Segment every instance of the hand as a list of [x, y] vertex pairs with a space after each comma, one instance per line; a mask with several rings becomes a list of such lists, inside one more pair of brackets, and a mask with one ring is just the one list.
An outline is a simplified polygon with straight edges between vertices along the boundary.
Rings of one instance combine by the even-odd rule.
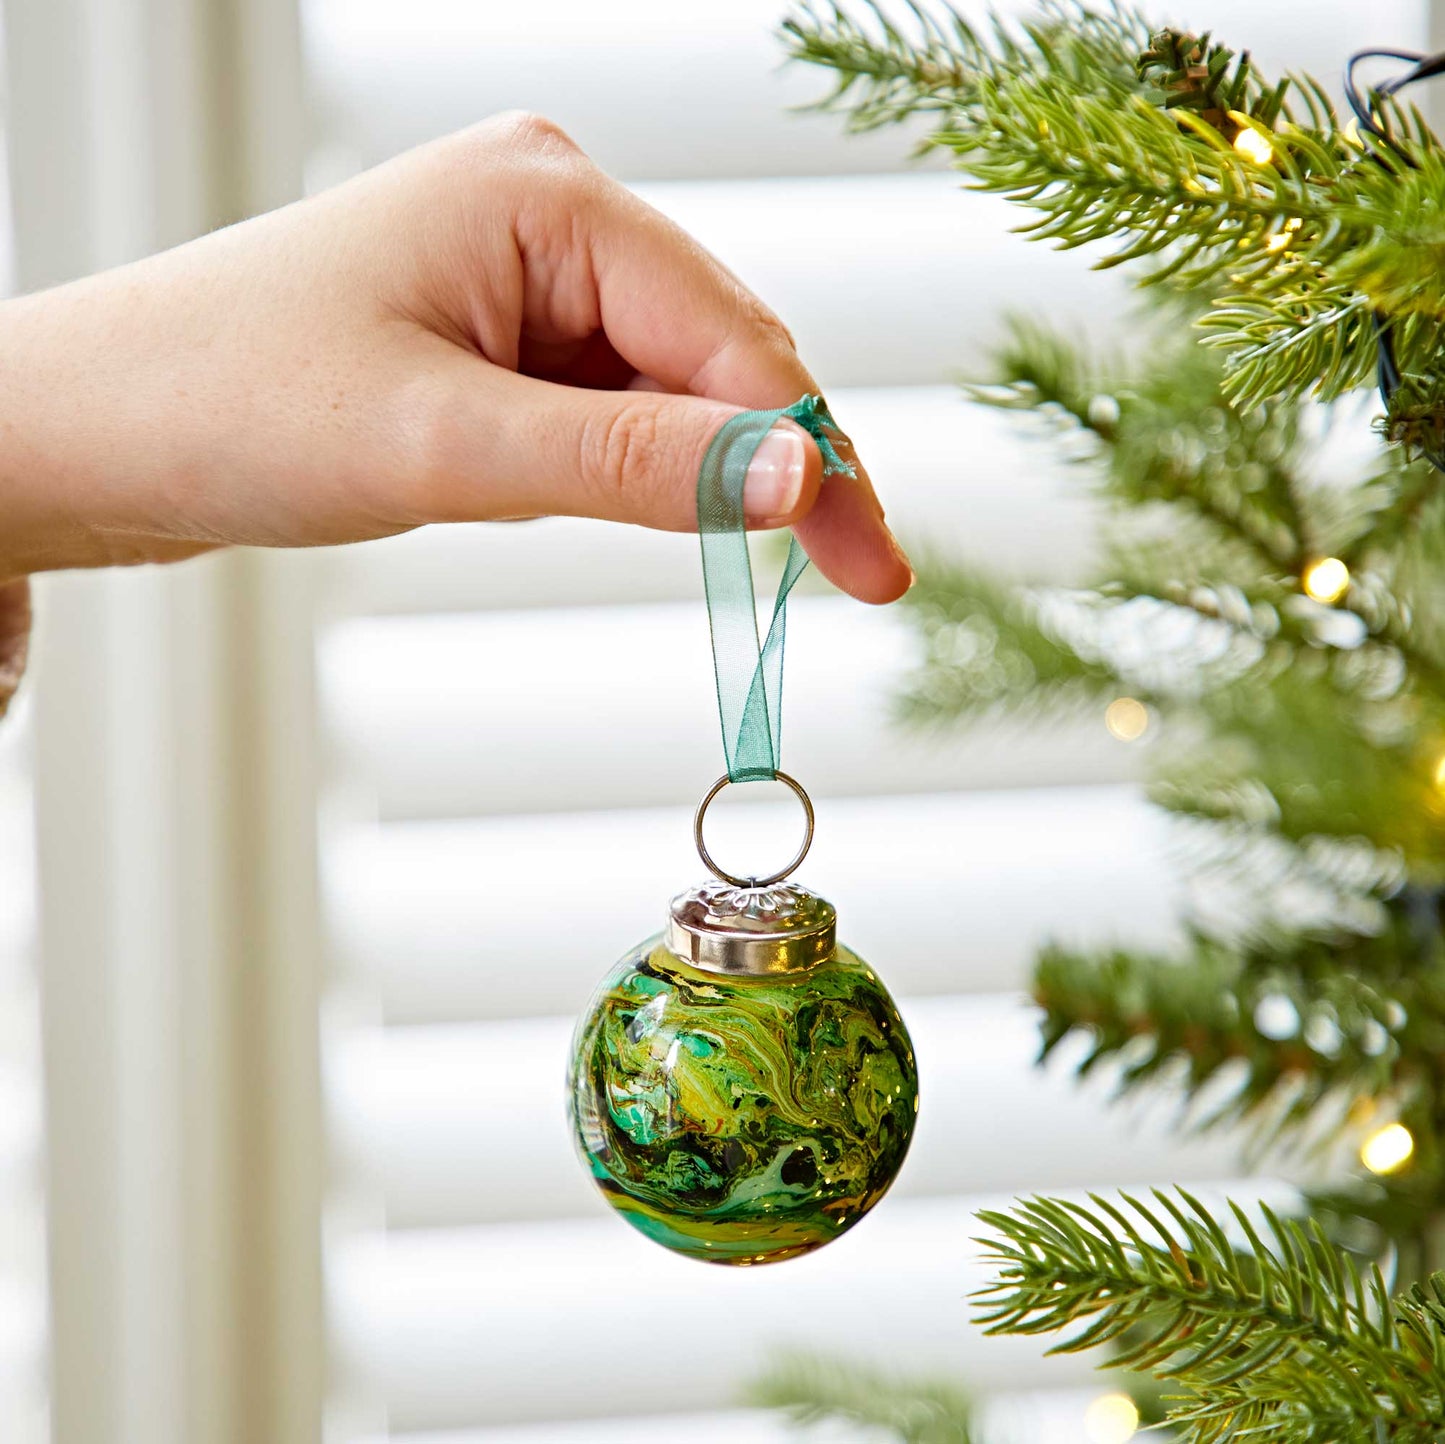
[[[549, 122], [510, 114], [412, 152], [335, 190], [131, 266], [5, 305], [0, 334], [0, 578], [50, 568], [170, 560], [229, 543], [288, 546], [340, 543], [397, 533], [423, 524], [568, 513], [686, 531], [695, 527], [695, 483], [702, 455], [718, 427], [740, 408], [783, 407], [816, 387], [780, 321], [695, 241], [598, 170]], [[784, 422], [760, 450], [744, 499], [751, 526], [793, 525], [822, 572], [865, 601], [893, 601], [912, 580], [865, 473], [822, 480], [818, 449], [800, 428]]]

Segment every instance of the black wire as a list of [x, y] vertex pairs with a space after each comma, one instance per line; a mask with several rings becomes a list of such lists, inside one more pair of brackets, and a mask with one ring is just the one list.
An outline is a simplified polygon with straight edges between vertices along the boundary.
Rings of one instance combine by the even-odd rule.
[[[1445, 66], [1445, 53], [1430, 58], [1418, 52], [1387, 49], [1367, 49], [1354, 53], [1347, 62], [1344, 74], [1345, 96], [1359, 124], [1384, 142], [1391, 143], [1390, 135], [1376, 121], [1374, 108], [1369, 98], [1378, 95], [1389, 97], [1413, 82], [1439, 73]], [[1370, 87], [1367, 94], [1362, 94], [1354, 76], [1355, 69], [1362, 62], [1375, 59], [1388, 59], [1414, 62], [1416, 68], [1378, 86]]]
[[[1347, 62], [1344, 73], [1344, 89], [1346, 100], [1360, 126], [1397, 153], [1405, 164], [1413, 167], [1413, 162], [1400, 152], [1387, 128], [1377, 121], [1376, 97], [1392, 97], [1413, 83], [1445, 73], [1445, 52], [1426, 56], [1418, 52], [1388, 49], [1368, 49], [1354, 53]], [[1379, 356], [1377, 370], [1379, 391], [1387, 412], [1401, 384], [1401, 377], [1394, 341], [1393, 322], [1377, 308], [1372, 315]], [[1355, 68], [1365, 60], [1384, 59], [1413, 62], [1411, 69], [1363, 92], [1355, 79]], [[1445, 472], [1445, 455], [1422, 447], [1420, 452], [1438, 470]]]

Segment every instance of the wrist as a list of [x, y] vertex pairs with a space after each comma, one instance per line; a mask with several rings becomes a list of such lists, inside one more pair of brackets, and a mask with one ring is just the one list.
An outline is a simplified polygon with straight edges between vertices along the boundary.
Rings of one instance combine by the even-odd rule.
[[63, 289], [0, 303], [0, 513], [5, 520], [0, 532], [0, 584], [33, 572], [83, 563], [84, 537], [71, 519], [75, 514], [71, 495], [74, 467], [68, 458], [74, 434], [63, 425], [60, 413], [63, 406], [74, 414], [76, 429], [87, 429], [85, 396], [65, 395], [74, 379], [62, 377], [64, 340], [56, 334], [72, 325], [72, 310]]
[[147, 356], [142, 338], [157, 332], [143, 295], [127, 268], [0, 304], [0, 582], [40, 571], [151, 560], [152, 532], [146, 521], [174, 486], [173, 429], [157, 400], [184, 401], [184, 385], [175, 376], [158, 374], [166, 358], [157, 346]]

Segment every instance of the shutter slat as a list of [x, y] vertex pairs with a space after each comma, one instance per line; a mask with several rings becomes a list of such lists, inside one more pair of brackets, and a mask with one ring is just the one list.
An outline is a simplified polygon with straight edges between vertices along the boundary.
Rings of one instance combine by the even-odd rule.
[[[915, 126], [850, 137], [837, 117], [791, 113], [789, 108], [818, 98], [829, 89], [829, 76], [812, 67], [786, 66], [774, 30], [785, 8], [774, 0], [735, 0], [680, 10], [674, 0], [551, 0], [530, 8], [465, 0], [304, 0], [310, 93], [327, 164], [318, 179], [376, 162], [404, 148], [506, 108], [523, 107], [558, 119], [604, 168], [623, 176], [782, 175], [901, 169], [921, 130]], [[1346, 0], [1320, 0], [1302, 26], [1296, 6], [1261, 7], [1236, 0], [1194, 0], [1189, 21], [1197, 29], [1215, 29], [1226, 43], [1247, 47], [1270, 69], [1308, 70], [1332, 84], [1347, 53], [1370, 44], [1425, 45], [1424, 10], [1418, 0], [1382, 0], [1364, 10]], [[995, 8], [1012, 15], [1033, 8], [1022, 0], [1006, 0]], [[964, 4], [971, 19], [983, 19], [984, 5]]]
[[[695, 603], [652, 606], [352, 620], [323, 630], [318, 649], [321, 695], [341, 777], [383, 820], [675, 804], [695, 801], [722, 769], [713, 668], [704, 610]], [[1102, 705], [1069, 726], [1043, 726], [1009, 717], [936, 733], [904, 729], [893, 720], [890, 709], [918, 647], [903, 617], [839, 598], [804, 597], [790, 605], [783, 761], [817, 797], [1119, 780], [1137, 775], [1137, 751], [1110, 738], [1102, 723]]]
[[[1007, 1197], [891, 1200], [827, 1250], [775, 1267], [729, 1271], [671, 1255], [616, 1219], [501, 1225], [477, 1229], [361, 1233], [335, 1241], [327, 1262], [334, 1363], [343, 1386], [381, 1402], [398, 1433], [596, 1416], [701, 1411], [735, 1406], [742, 1384], [782, 1350], [799, 1348], [863, 1358], [876, 1367], [944, 1375], [979, 1393], [1082, 1386], [1096, 1376], [1091, 1356], [1041, 1357], [1048, 1341], [984, 1337], [971, 1326], [967, 1297], [987, 1280], [976, 1243], [978, 1207], [1006, 1208]], [[1277, 1181], [1245, 1179], [1196, 1190], [1206, 1205], [1264, 1198], [1287, 1210], [1298, 1193]]]
[[[448, 1227], [606, 1214], [606, 1207], [576, 1157], [563, 1106], [573, 1020], [559, 1017], [528, 1022], [359, 1030], [333, 1043], [327, 1054], [331, 1134], [346, 1175], [383, 1202], [390, 1228]], [[923, 1103], [914, 1144], [895, 1191], [901, 1197], [1085, 1186], [1103, 1178], [1138, 1184], [1142, 1173], [1182, 1183], [1233, 1176], [1245, 1141], [1237, 1136], [1181, 1137], [1176, 1100], [1161, 1097], [1156, 1107], [1109, 1107], [1116, 1080], [1110, 1071], [1079, 1088], [1064, 1055], [1042, 1070], [1034, 1066], [1039, 1043], [1036, 1010], [1015, 998], [903, 999], [901, 1008], [916, 1047]]]
[[[336, 834], [324, 849], [326, 912], [333, 974], [341, 984], [375, 998], [391, 1022], [466, 1021], [577, 1013], [606, 969], [632, 945], [660, 928], [667, 899], [703, 873], [692, 846], [689, 808], [358, 827]], [[1121, 936], [1152, 947], [1169, 944], [1179, 906], [1165, 818], [1131, 789], [1101, 787], [819, 801], [816, 843], [800, 877], [840, 906], [843, 938], [879, 967], [899, 995], [1007, 992], [1025, 987], [1033, 951], [1048, 938], [1104, 941]], [[796, 804], [760, 802], [726, 812], [728, 847], [744, 857], [790, 845], [799, 825]]]
[[391, 0], [307, 0], [304, 10], [312, 96], [324, 138], [345, 152], [332, 161], [359, 167], [500, 110], [516, 107], [546, 114], [564, 126], [604, 168], [624, 176], [804, 174], [901, 167], [920, 129], [849, 139], [836, 117], [787, 114], [827, 90], [822, 73], [780, 65], [783, 51], [774, 34], [781, 12], [774, 0], [727, 0], [726, 4], [687, 7], [684, 20], [671, 0], [550, 0], [543, 6], [522, 9], [467, 0], [415, 0], [401, 8]]
[[37, 1441], [47, 1437], [47, 1331], [44, 1282], [43, 1129], [37, 988], [35, 973], [35, 868], [28, 694], [23, 692], [0, 728], [0, 1440]]
[[916, 174], [723, 181], [679, 181], [637, 186], [639, 193], [700, 241], [777, 313], [793, 333], [799, 352], [826, 391], [841, 387], [936, 385], [981, 368], [1004, 333], [1003, 317], [1011, 311], [1040, 315], [1065, 328], [1117, 331], [1130, 301], [1121, 275], [1090, 268], [1102, 253], [1095, 248], [1051, 254], [1015, 233], [1021, 213], [1003, 198], [962, 191], [957, 175]]
[[[457, 1432], [376, 1436], [357, 1440], [355, 1444], [676, 1444], [683, 1439], [689, 1444], [890, 1444], [891, 1435], [846, 1424], [811, 1423], [805, 1432], [782, 1414], [769, 1411], [734, 1409], [715, 1413], [598, 1419]], [[1027, 1395], [1008, 1395], [980, 1400], [977, 1407], [981, 1436], [991, 1444], [1078, 1444], [1085, 1435], [1085, 1417], [1089, 1404], [1102, 1394], [1116, 1392], [1105, 1378], [1091, 1389], [1035, 1391]], [[947, 1382], [951, 1374], [941, 1372], [927, 1380]], [[902, 1377], [921, 1378], [912, 1368]]]

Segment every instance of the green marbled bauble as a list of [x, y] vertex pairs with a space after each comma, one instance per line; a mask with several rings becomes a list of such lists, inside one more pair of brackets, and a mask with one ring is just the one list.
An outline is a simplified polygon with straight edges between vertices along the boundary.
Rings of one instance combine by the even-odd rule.
[[778, 1261], [812, 1251], [838, 1237], [867, 1213], [893, 1183], [907, 1152], [918, 1108], [918, 1079], [912, 1044], [892, 998], [870, 967], [844, 947], [806, 970], [773, 976], [726, 976], [685, 963], [659, 937], [641, 945], [609, 974], [577, 1028], [569, 1086], [572, 1120], [584, 1160], [609, 1203], [648, 1238], [695, 1259], [738, 1266]]

